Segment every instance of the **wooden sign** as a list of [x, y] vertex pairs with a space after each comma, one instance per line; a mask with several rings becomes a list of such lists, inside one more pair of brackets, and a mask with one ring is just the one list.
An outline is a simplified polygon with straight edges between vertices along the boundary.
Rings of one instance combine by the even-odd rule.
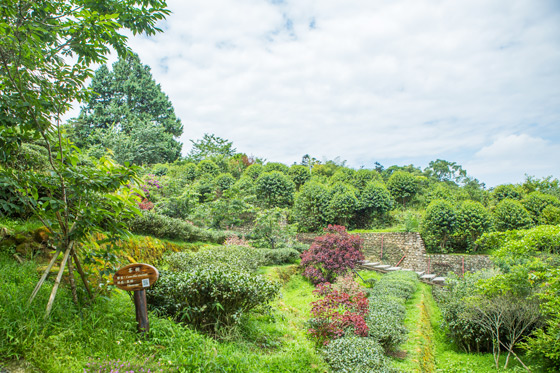
[[137, 328], [139, 333], [145, 333], [149, 331], [149, 323], [147, 315], [146, 289], [150, 287], [159, 277], [159, 273], [156, 268], [150, 265], [141, 263], [135, 263], [126, 266], [120, 269], [114, 274], [113, 279], [114, 285], [121, 289], [129, 291], [134, 291], [134, 300], [136, 311], [136, 319], [138, 324]]
[[143, 290], [149, 288], [159, 277], [159, 273], [157, 269], [151, 265], [140, 263], [135, 263], [126, 266], [118, 270], [113, 277], [113, 284], [122, 290], [131, 291]]

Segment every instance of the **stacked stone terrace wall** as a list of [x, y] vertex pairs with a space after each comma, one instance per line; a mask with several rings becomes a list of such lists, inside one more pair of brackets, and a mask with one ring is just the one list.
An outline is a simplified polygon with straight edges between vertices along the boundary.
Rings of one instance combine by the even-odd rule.
[[[439, 276], [444, 276], [450, 271], [459, 275], [463, 275], [463, 263], [465, 272], [472, 272], [486, 268], [492, 268], [492, 263], [488, 257], [484, 255], [461, 255], [439, 254], [427, 254], [424, 242], [419, 233], [413, 232], [405, 232], [401, 233], [391, 232], [386, 233], [357, 233], [363, 240], [363, 247], [365, 259], [372, 262], [379, 262], [394, 266], [402, 260], [399, 267], [412, 269], [418, 271], [435, 274]], [[304, 233], [297, 236], [298, 240], [310, 245], [318, 234]]]

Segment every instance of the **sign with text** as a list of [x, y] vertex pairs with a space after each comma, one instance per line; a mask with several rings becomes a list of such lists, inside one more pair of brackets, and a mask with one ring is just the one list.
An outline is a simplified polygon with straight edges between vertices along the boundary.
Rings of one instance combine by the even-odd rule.
[[118, 270], [113, 277], [113, 284], [122, 290], [133, 291], [143, 290], [149, 288], [159, 277], [159, 273], [157, 269], [151, 265], [140, 263], [135, 263], [126, 266]]

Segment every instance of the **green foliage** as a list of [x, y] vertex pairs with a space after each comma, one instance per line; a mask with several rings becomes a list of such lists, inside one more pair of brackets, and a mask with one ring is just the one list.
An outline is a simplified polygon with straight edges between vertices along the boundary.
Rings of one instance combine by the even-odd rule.
[[486, 208], [481, 203], [473, 201], [464, 201], [461, 205], [457, 213], [457, 219], [456, 234], [461, 240], [467, 244], [467, 250], [475, 252], [477, 247], [475, 243], [481, 235], [492, 230], [492, 219], [490, 214]]
[[214, 264], [210, 266], [199, 266], [189, 271], [179, 272], [162, 272], [160, 278], [151, 289], [147, 291], [148, 305], [158, 314], [171, 316], [178, 321], [188, 323], [199, 329], [210, 332], [215, 332], [222, 327], [237, 324], [245, 313], [259, 306], [263, 306], [273, 300], [278, 294], [280, 286], [261, 275], [252, 275], [246, 272]]
[[233, 142], [227, 140], [214, 135], [205, 133], [202, 139], [196, 141], [190, 140], [192, 147], [186, 158], [190, 161], [197, 163], [205, 159], [220, 158], [225, 158], [233, 156], [236, 150], [233, 146]]
[[312, 181], [308, 181], [303, 187], [301, 191], [297, 195], [293, 211], [294, 219], [301, 230], [310, 232], [319, 231], [327, 225], [328, 221], [328, 211], [329, 193], [328, 189], [325, 185]]
[[328, 344], [322, 351], [325, 358], [333, 372], [339, 372], [350, 373], [354, 372], [373, 373], [380, 373], [397, 372], [390, 365], [389, 359], [384, 356], [382, 347], [374, 340], [370, 338], [361, 338], [353, 336], [349, 336], [336, 339]]
[[426, 213], [422, 222], [422, 226], [423, 236], [429, 249], [434, 250], [438, 247], [440, 252], [447, 252], [447, 244], [450, 237], [455, 231], [457, 222], [457, 218], [455, 210], [449, 202], [442, 200], [437, 200], [430, 203], [426, 209]]
[[382, 179], [378, 172], [374, 170], [364, 169], [358, 169], [354, 174], [351, 182], [358, 190], [362, 191], [368, 184], [372, 183], [376, 183], [383, 184]]
[[460, 183], [464, 181], [467, 177], [467, 172], [462, 167], [455, 162], [451, 162], [444, 160], [438, 159], [435, 161], [431, 161], [428, 166], [423, 172], [429, 177], [436, 179], [436, 180], [451, 183]]
[[525, 209], [521, 203], [515, 200], [507, 199], [507, 198], [500, 201], [495, 208], [493, 212], [494, 224], [495, 228], [499, 231], [503, 231], [515, 229], [522, 229], [529, 228], [533, 225], [533, 221], [529, 212]]
[[266, 249], [262, 250], [263, 254], [265, 258], [265, 262], [264, 265], [273, 265], [292, 264], [296, 262], [300, 257], [300, 251], [290, 248], [280, 248], [278, 249]]
[[250, 238], [254, 240], [256, 246], [261, 247], [274, 249], [280, 247], [285, 246], [291, 242], [295, 233], [294, 229], [287, 224], [287, 211], [276, 207], [276, 208], [267, 210], [257, 213], [253, 230], [251, 231]]
[[222, 193], [232, 187], [233, 185], [236, 181], [233, 176], [229, 173], [222, 173], [216, 177], [214, 181], [214, 185], [217, 187], [218, 191]]
[[[347, 226], [349, 221], [353, 217], [355, 212], [359, 205], [358, 199], [352, 188], [348, 188], [346, 191], [331, 191], [332, 195], [328, 204], [328, 208], [329, 222], [335, 223], [335, 224]], [[336, 186], [332, 188], [336, 190]]]
[[198, 175], [202, 176], [205, 175], [213, 177], [217, 176], [219, 174], [220, 170], [217, 164], [211, 160], [207, 159], [206, 159], [199, 162], [197, 167], [198, 169]]
[[493, 198], [497, 203], [505, 199], [521, 200], [522, 196], [522, 191], [520, 187], [516, 185], [510, 184], [506, 184], [498, 186], [492, 190], [491, 194]]
[[384, 184], [377, 182], [368, 182], [362, 190], [359, 197], [359, 203], [360, 213], [371, 216], [375, 216], [378, 217], [386, 213], [392, 209], [394, 204], [394, 201], [390, 193], [387, 189]]
[[255, 180], [264, 172], [264, 167], [262, 164], [256, 163], [247, 167], [244, 172], [243, 175]]
[[288, 174], [289, 172], [289, 167], [286, 165], [282, 163], [276, 162], [269, 162], [264, 165], [263, 172], [273, 172], [275, 171], [280, 172], [284, 174]]
[[468, 316], [468, 306], [464, 299], [476, 292], [476, 286], [479, 280], [492, 277], [497, 273], [493, 272], [478, 272], [476, 273], [467, 273], [464, 278], [460, 278], [453, 274], [449, 274], [447, 278], [448, 287], [437, 289], [437, 299], [442, 315], [442, 325], [448, 337], [461, 349], [466, 352], [475, 352], [488, 351], [490, 348], [491, 337], [490, 333], [481, 331], [479, 326]]
[[165, 259], [169, 266], [170, 270], [178, 272], [186, 272], [191, 271], [199, 267], [209, 267], [215, 264], [235, 270], [240, 270], [248, 272], [256, 272], [258, 268], [264, 264], [265, 258], [263, 251], [255, 248], [240, 246], [218, 246], [205, 249], [198, 252], [188, 252], [172, 253]]
[[274, 171], [270, 172], [266, 172], [262, 174], [257, 178], [255, 186], [256, 186], [256, 195], [258, 200], [266, 207], [285, 207], [290, 206], [293, 204], [295, 189], [295, 185], [288, 176], [278, 171]]
[[330, 182], [333, 184], [337, 183], [352, 184], [352, 182], [356, 173], [356, 171], [352, 169], [344, 167], [340, 167], [330, 178]]
[[140, 234], [149, 235], [159, 238], [174, 239], [188, 242], [201, 241], [207, 241], [217, 243], [221, 243], [225, 241], [225, 233], [217, 231], [205, 230], [197, 227], [182, 220], [173, 218], [155, 213], [151, 211], [143, 211], [141, 216], [137, 216], [128, 222], [130, 231]]
[[397, 171], [392, 173], [387, 182], [387, 186], [393, 197], [398, 201], [404, 206], [415, 196], [418, 190], [418, 185], [417, 178], [413, 174], [403, 171]]
[[173, 218], [184, 219], [192, 212], [195, 207], [198, 200], [198, 194], [191, 188], [186, 188], [180, 195], [172, 195], [167, 198], [165, 197], [160, 199], [155, 205], [155, 210], [162, 215], [165, 215]]
[[541, 213], [539, 217], [539, 224], [548, 225], [559, 225], [560, 223], [560, 207], [549, 205], [544, 208]]
[[534, 224], [537, 224], [540, 220], [541, 215], [544, 209], [549, 206], [560, 208], [560, 200], [556, 197], [552, 195], [539, 192], [532, 192], [525, 197], [522, 201], [522, 204], [525, 208], [531, 215]]
[[311, 177], [310, 171], [307, 167], [300, 165], [292, 165], [289, 170], [288, 175], [289, 175], [296, 186], [296, 189], [299, 191], [302, 185], [304, 185]]
[[182, 134], [183, 128], [180, 120], [176, 118], [172, 104], [152, 77], [148, 66], [142, 64], [138, 56], [132, 53], [114, 62], [112, 72], [104, 65], [97, 70], [90, 87], [96, 93], [87, 100], [77, 120], [72, 122], [74, 133], [78, 146], [92, 149], [92, 155], [97, 157], [103, 154], [105, 148], [111, 149], [118, 163], [129, 162], [135, 164], [150, 164], [176, 161], [180, 155], [181, 143], [175, 139]]

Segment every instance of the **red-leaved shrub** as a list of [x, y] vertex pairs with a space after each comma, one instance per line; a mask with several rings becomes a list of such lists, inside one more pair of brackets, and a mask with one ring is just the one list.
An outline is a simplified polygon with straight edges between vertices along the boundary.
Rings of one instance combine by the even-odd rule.
[[318, 344], [327, 345], [331, 340], [339, 338], [348, 333], [353, 333], [359, 336], [366, 337], [369, 331], [365, 319], [367, 315], [369, 302], [364, 293], [357, 291], [350, 294], [336, 290], [334, 286], [328, 283], [324, 283], [318, 285], [314, 293], [325, 297], [312, 303], [312, 308], [311, 312], [313, 317], [308, 323], [310, 327], [307, 332]]
[[359, 261], [364, 259], [361, 249], [362, 239], [357, 235], [352, 235], [348, 234], [345, 227], [336, 225], [330, 225], [325, 230], [326, 234], [316, 238], [310, 248], [300, 255], [302, 259], [301, 264], [304, 268], [303, 275], [309, 279], [312, 283], [317, 284], [324, 282], [333, 282], [337, 276], [346, 273], [349, 269], [354, 268]]
[[154, 203], [149, 201], [146, 199], [145, 199], [138, 205], [141, 210], [152, 210], [154, 207]]

